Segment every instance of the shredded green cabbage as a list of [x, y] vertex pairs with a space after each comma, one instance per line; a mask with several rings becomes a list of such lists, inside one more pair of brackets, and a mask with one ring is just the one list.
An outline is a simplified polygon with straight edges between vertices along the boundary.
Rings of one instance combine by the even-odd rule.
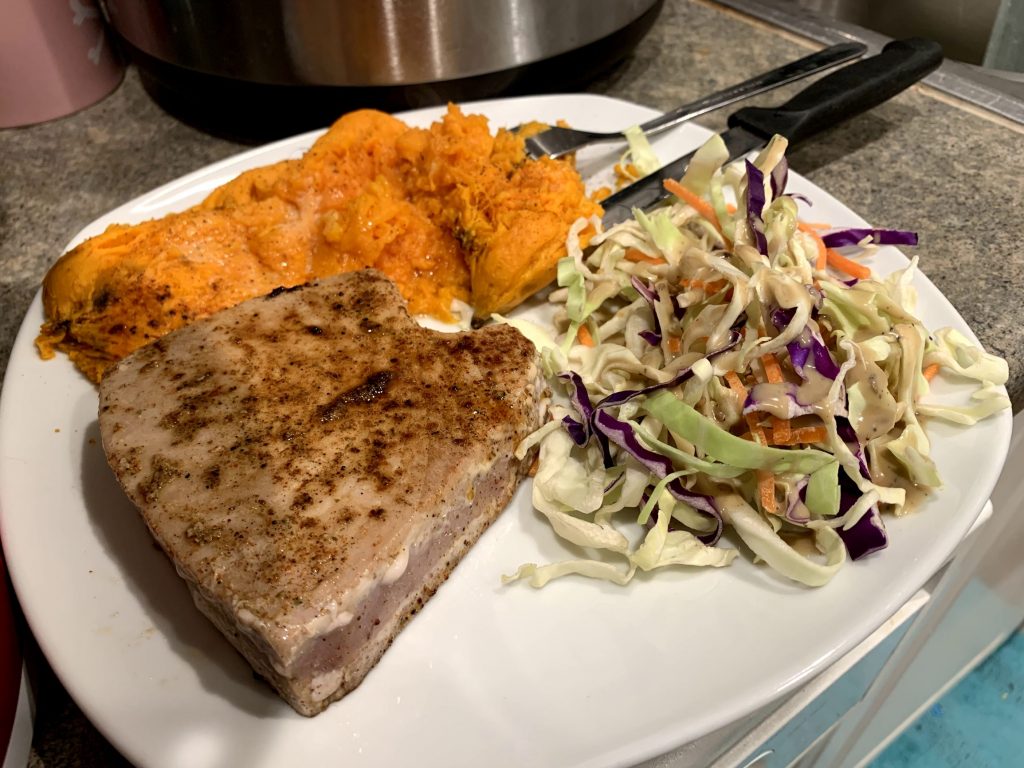
[[642, 129], [638, 126], [633, 126], [622, 132], [628, 143], [628, 148], [623, 162], [631, 162], [642, 175], [647, 175], [657, 170], [661, 164]]

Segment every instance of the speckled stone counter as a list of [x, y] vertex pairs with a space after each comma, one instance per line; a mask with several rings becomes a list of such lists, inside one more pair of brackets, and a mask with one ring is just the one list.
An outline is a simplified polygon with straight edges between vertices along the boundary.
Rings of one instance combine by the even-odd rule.
[[[917, 87], [877, 109], [804, 144], [790, 154], [792, 168], [828, 190], [877, 226], [914, 228], [921, 234], [921, 267], [955, 305], [990, 350], [1009, 359], [1014, 410], [1024, 408], [1024, 326], [1016, 321], [1024, 280], [1024, 254], [1017, 245], [1019, 211], [1024, 210], [1024, 189], [1017, 167], [1024, 148], [1022, 129]], [[72, 117], [25, 129], [0, 131], [0, 374], [4, 371], [17, 328], [45, 272], [74, 233], [102, 213], [156, 186], [243, 149], [241, 145], [199, 133], [160, 110], [141, 87], [137, 74], [130, 69], [122, 85], [104, 101]], [[589, 89], [664, 110], [803, 54], [804, 42], [699, 0], [668, 0], [657, 25], [633, 55]], [[36, 652], [37, 719], [31, 766], [123, 765], [115, 750], [89, 725]], [[725, 115], [712, 115], [703, 124], [720, 130]], [[775, 102], [789, 93], [771, 95]]]

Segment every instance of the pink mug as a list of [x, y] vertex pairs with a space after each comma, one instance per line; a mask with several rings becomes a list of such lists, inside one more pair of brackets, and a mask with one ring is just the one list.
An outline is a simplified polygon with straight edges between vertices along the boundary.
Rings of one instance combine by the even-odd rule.
[[0, 5], [0, 128], [28, 125], [67, 115], [97, 102], [116, 88], [123, 74], [123, 67], [107, 40], [105, 22], [94, 0], [4, 0]]

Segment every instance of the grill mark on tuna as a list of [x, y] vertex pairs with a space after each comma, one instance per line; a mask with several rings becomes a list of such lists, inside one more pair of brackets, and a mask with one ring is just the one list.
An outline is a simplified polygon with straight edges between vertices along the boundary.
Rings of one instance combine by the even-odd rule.
[[319, 410], [319, 422], [326, 423], [333, 421], [341, 416], [348, 405], [357, 404], [368, 404], [374, 402], [386, 392], [392, 378], [391, 371], [384, 370], [372, 374], [361, 384], [339, 395]]

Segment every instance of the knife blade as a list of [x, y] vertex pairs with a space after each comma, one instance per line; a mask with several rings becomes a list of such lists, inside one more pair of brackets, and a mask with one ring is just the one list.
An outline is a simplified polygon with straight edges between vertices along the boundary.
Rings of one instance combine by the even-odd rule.
[[[880, 104], [914, 84], [940, 65], [943, 58], [942, 47], [932, 41], [920, 38], [891, 41], [876, 55], [846, 66], [819, 79], [777, 108], [746, 107], [735, 112], [728, 119], [729, 129], [719, 134], [728, 149], [729, 163], [765, 145], [776, 133], [786, 137], [792, 145]], [[602, 201], [604, 209], [603, 224], [606, 229], [632, 217], [634, 208], [647, 209], [669, 196], [663, 185], [664, 180], [682, 178], [695, 150], [675, 160]]]

